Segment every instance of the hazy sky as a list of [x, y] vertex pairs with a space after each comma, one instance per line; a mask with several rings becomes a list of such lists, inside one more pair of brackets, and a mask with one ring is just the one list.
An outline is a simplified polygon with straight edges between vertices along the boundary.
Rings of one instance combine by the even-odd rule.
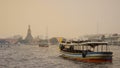
[[[101, 34], [108, 33], [120, 33], [120, 0], [0, 0], [0, 37], [7, 37], [15, 35], [21, 35], [25, 37], [28, 26], [29, 25], [31, 25], [32, 34], [33, 36], [42, 35], [44, 36], [46, 32], [46, 28], [48, 25], [48, 31], [49, 37], [57, 36], [70, 37], [75, 37], [83, 35], [93, 34], [99, 33], [103, 33]], [[97, 24], [99, 25], [98, 30], [97, 29]]]

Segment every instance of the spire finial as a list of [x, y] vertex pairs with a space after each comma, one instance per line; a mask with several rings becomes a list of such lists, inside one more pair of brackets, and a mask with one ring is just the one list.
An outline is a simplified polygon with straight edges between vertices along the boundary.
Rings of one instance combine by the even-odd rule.
[[30, 25], [28, 25], [29, 30], [30, 29]]

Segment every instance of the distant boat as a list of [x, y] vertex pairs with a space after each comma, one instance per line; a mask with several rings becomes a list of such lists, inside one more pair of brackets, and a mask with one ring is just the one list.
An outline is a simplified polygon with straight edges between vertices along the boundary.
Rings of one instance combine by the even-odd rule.
[[113, 52], [110, 52], [108, 48], [108, 46], [109, 46], [107, 42], [96, 42], [98, 41], [94, 42], [91, 42], [87, 41], [89, 42], [79, 41], [65, 42], [65, 41], [61, 43], [60, 43], [59, 47], [62, 54], [61, 56], [65, 58], [73, 59], [76, 60], [84, 62], [92, 62], [96, 63], [107, 62], [112, 62], [112, 56]]
[[48, 47], [49, 45], [47, 40], [43, 40], [39, 42], [39, 47]]
[[39, 44], [39, 47], [48, 47], [48, 45], [44, 45], [42, 44], [43, 45]]
[[39, 41], [39, 47], [48, 47], [49, 46], [48, 33], [48, 26], [46, 29], [46, 39], [44, 40]]

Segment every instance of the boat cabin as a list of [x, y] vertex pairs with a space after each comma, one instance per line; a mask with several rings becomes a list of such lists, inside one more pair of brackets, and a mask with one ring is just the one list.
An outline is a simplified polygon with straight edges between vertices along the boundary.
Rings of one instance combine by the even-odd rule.
[[62, 55], [62, 57], [69, 58], [69, 59], [73, 59], [85, 62], [93, 62], [97, 63], [104, 62], [112, 62], [112, 56], [113, 52], [110, 52], [110, 50], [109, 46], [107, 42], [96, 41], [92, 42], [94, 41], [75, 41], [77, 42], [73, 41], [75, 42], [71, 41], [73, 42], [68, 41], [70, 42], [65, 42], [60, 44], [60, 48]]
[[60, 50], [70, 52], [79, 52], [83, 51], [94, 52], [109, 52], [110, 51], [109, 46], [107, 42], [92, 42], [86, 41], [88, 42], [82, 41], [70, 41], [72, 42], [68, 41], [70, 42], [62, 42], [60, 45]]

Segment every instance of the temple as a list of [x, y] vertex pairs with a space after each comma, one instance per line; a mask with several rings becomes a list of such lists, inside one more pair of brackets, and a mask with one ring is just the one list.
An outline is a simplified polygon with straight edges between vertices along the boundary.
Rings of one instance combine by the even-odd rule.
[[25, 39], [26, 43], [32, 43], [33, 39], [31, 32], [30, 25], [28, 27], [27, 35]]

